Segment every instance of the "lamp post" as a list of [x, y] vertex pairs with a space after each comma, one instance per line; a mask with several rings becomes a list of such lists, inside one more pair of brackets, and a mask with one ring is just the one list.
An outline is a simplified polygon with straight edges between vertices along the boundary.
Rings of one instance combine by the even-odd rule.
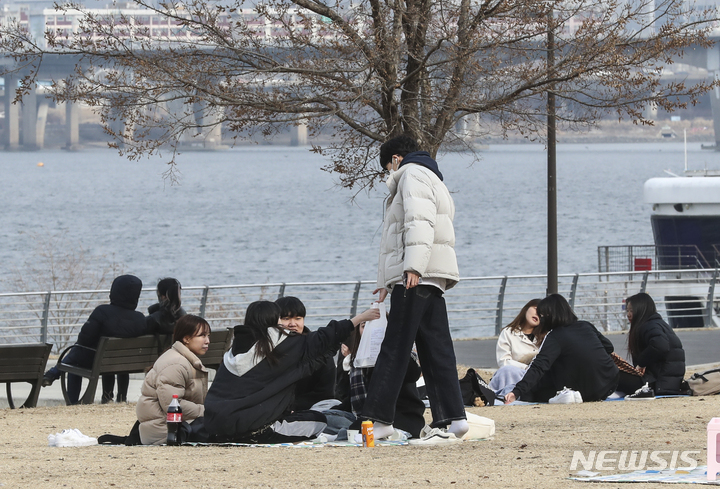
[[[548, 224], [547, 247], [547, 295], [558, 293], [557, 232], [557, 218], [556, 153], [556, 112], [554, 88], [552, 81], [548, 86], [547, 95], [547, 201]], [[553, 7], [548, 10], [547, 19], [548, 28], [547, 37], [547, 65], [548, 77], [554, 77], [553, 69], [555, 62], [554, 52], [555, 48]]]

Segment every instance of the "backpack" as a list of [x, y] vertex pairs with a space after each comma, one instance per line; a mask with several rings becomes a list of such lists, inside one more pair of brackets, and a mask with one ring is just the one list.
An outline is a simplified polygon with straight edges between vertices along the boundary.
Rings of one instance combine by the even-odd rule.
[[699, 396], [712, 395], [720, 393], [720, 368], [710, 370], [693, 374], [687, 381], [689, 387], [693, 396]]
[[459, 380], [463, 402], [467, 406], [475, 406], [475, 400], [477, 397], [481, 398], [485, 406], [492, 406], [497, 401], [501, 400], [482, 378], [474, 369], [469, 368], [464, 378]]

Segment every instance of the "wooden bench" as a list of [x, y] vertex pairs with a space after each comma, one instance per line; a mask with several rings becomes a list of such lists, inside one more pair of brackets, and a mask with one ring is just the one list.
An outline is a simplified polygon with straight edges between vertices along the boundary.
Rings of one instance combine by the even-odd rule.
[[52, 344], [35, 344], [0, 345], [0, 383], [5, 381], [8, 404], [11, 409], [15, 409], [11, 388], [12, 382], [29, 382], [32, 386], [31, 392], [21, 407], [27, 408], [36, 406], [41, 388], [43, 376], [52, 346]]
[[[74, 374], [88, 379], [88, 386], [78, 402], [82, 404], [93, 404], [99, 379], [104, 374], [144, 373], [151, 368], [161, 353], [171, 345], [171, 338], [167, 335], [148, 335], [134, 338], [119, 338], [101, 337], [96, 349], [92, 349], [78, 345], [74, 345], [62, 352], [57, 365], [61, 373], [61, 387], [66, 404], [71, 404], [67, 391], [67, 383], [66, 374]], [[222, 361], [223, 354], [230, 347], [233, 336], [232, 329], [211, 331], [209, 350], [201, 359], [208, 368], [217, 368]], [[91, 368], [84, 368], [62, 363], [62, 359], [72, 347], [84, 348], [94, 352], [93, 364]]]
[[234, 334], [232, 327], [225, 330], [212, 331], [210, 335], [210, 344], [207, 352], [202, 356], [200, 358], [204, 366], [211, 369], [217, 370], [222, 363], [225, 352], [231, 348]]

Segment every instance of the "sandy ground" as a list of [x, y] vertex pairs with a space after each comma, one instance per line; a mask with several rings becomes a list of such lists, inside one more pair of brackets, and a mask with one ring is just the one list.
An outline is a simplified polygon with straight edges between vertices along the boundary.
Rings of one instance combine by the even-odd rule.
[[[573, 450], [631, 450], [700, 451], [692, 456], [703, 466], [706, 462], [706, 426], [711, 417], [720, 417], [720, 396], [631, 402], [627, 401], [565, 405], [540, 405], [473, 408], [468, 410], [495, 420], [497, 433], [493, 440], [461, 443], [449, 446], [415, 447], [410, 446], [365, 448], [346, 447], [298, 448], [194, 447], [109, 447], [59, 448], [47, 446], [47, 435], [68, 428], [78, 428], [86, 435], [97, 436], [105, 433], [126, 434], [135, 420], [134, 404], [45, 407], [22, 410], [0, 410], [0, 486], [4, 488], [123, 488], [146, 487], [183, 488], [291, 487], [461, 487], [536, 488], [587, 487], [587, 483], [568, 480]], [[643, 488], [651, 484], [635, 484], [632, 489]]]

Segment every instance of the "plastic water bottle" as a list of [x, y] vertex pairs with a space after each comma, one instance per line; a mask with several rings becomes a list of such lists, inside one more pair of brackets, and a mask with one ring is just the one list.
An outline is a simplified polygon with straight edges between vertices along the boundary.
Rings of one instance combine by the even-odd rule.
[[167, 446], [176, 446], [180, 445], [178, 434], [182, 420], [182, 409], [179, 403], [178, 395], [173, 395], [173, 398], [167, 410]]

